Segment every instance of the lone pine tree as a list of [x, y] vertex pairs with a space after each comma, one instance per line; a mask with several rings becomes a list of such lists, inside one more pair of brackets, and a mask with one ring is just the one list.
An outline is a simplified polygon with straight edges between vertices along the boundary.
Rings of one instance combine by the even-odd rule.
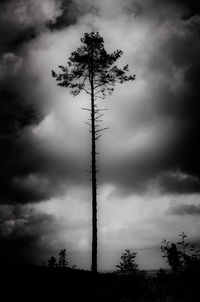
[[96, 141], [100, 138], [101, 134], [100, 133], [107, 128], [100, 128], [99, 122], [101, 121], [100, 119], [104, 114], [101, 112], [105, 109], [99, 109], [97, 102], [97, 100], [105, 98], [107, 94], [112, 94], [116, 83], [123, 83], [135, 79], [135, 75], [127, 75], [128, 69], [128, 64], [121, 69], [116, 66], [115, 63], [123, 54], [122, 50], [117, 50], [110, 54], [107, 53], [104, 47], [104, 41], [98, 32], [93, 32], [89, 33], [85, 33], [81, 41], [81, 46], [75, 51], [71, 53], [66, 66], [59, 66], [61, 73], [52, 72], [52, 76], [57, 80], [59, 86], [69, 88], [72, 95], [77, 96], [82, 91], [89, 95], [91, 105], [90, 109], [82, 108], [90, 112], [91, 141], [92, 141], [91, 161], [92, 161], [91, 167], [92, 181], [92, 266], [91, 268], [93, 272], [97, 272], [97, 178], [96, 147]]

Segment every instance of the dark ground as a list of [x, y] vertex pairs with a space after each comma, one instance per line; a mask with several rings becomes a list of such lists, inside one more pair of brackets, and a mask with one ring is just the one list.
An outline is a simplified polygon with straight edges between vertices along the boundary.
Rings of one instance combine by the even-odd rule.
[[69, 269], [28, 266], [30, 267], [3, 267], [0, 272], [1, 278], [0, 286], [2, 301], [68, 301], [72, 302], [76, 301], [83, 302], [133, 302], [177, 302], [193, 302], [200, 301], [200, 284], [199, 273], [189, 272], [176, 275], [174, 274], [167, 274], [161, 273], [155, 277], [148, 277], [141, 273], [137, 275], [120, 275], [115, 273], [109, 274], [99, 274], [95, 275], [87, 271]]

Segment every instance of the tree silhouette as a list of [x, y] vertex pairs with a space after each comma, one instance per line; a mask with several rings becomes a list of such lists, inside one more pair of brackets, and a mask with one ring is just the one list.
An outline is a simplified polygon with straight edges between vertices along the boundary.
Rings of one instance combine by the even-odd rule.
[[99, 124], [101, 116], [105, 115], [101, 112], [106, 109], [99, 109], [96, 101], [99, 99], [105, 98], [107, 94], [112, 94], [112, 93], [117, 82], [121, 84], [127, 81], [135, 79], [135, 75], [127, 75], [128, 69], [128, 64], [121, 69], [116, 66], [115, 62], [122, 56], [123, 52], [118, 49], [112, 53], [108, 54], [104, 47], [104, 41], [98, 32], [93, 32], [89, 33], [85, 33], [81, 41], [81, 46], [76, 51], [72, 52], [67, 64], [67, 66], [59, 66], [61, 73], [52, 72], [52, 76], [57, 80], [59, 86], [70, 89], [70, 93], [75, 96], [76, 96], [82, 91], [89, 95], [90, 99], [91, 107], [82, 109], [90, 111], [90, 123], [87, 123], [91, 128], [92, 153], [91, 151], [92, 158], [91, 171], [89, 171], [92, 175], [92, 271], [97, 273], [97, 179], [96, 175], [98, 171], [97, 169], [96, 156], [96, 142], [101, 136], [101, 132], [108, 128], [101, 128]]
[[68, 266], [68, 263], [66, 259], [66, 250], [65, 249], [61, 249], [61, 251], [59, 253], [59, 264], [58, 262], [59, 267], [64, 268]]
[[119, 270], [120, 273], [125, 274], [130, 274], [137, 273], [138, 271], [138, 266], [135, 261], [135, 260], [137, 253], [128, 249], [126, 249], [125, 252], [122, 253], [121, 257], [121, 261], [119, 265], [116, 265], [116, 266]]

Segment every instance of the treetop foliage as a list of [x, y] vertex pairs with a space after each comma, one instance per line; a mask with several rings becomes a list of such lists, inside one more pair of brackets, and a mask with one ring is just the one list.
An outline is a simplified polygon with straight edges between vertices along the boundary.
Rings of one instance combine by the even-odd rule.
[[89, 33], [85, 33], [83, 38], [80, 39], [82, 44], [77, 50], [72, 52], [67, 63], [67, 66], [60, 65], [61, 73], [57, 73], [54, 71], [52, 71], [52, 75], [57, 81], [59, 86], [65, 87], [70, 89], [71, 94], [75, 96], [79, 94], [83, 90], [87, 93], [91, 95], [93, 90], [94, 95], [96, 98], [100, 94], [103, 99], [106, 95], [106, 92], [110, 94], [113, 92], [116, 83], [123, 83], [127, 81], [131, 81], [135, 79], [135, 75], [127, 75], [128, 70], [128, 65], [126, 65], [121, 69], [117, 67], [114, 63], [122, 56], [123, 52], [118, 49], [110, 54], [105, 50], [104, 45], [104, 40], [98, 32], [93, 32]]

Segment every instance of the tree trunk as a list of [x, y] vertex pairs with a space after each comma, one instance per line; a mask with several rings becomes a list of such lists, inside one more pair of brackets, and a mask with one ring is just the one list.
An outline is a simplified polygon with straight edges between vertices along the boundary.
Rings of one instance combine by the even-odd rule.
[[96, 171], [96, 149], [95, 128], [95, 116], [94, 97], [94, 93], [93, 80], [92, 78], [91, 85], [91, 123], [92, 143], [92, 268], [91, 266], [92, 272], [96, 273], [97, 271], [97, 194]]
[[95, 124], [95, 118], [94, 87], [94, 80], [93, 59], [93, 45], [91, 45], [91, 97], [91, 123], [92, 143], [92, 266], [91, 268], [92, 272], [96, 273], [97, 271], [97, 189], [96, 174], [97, 170], [96, 163], [96, 136], [95, 129], [96, 131]]

